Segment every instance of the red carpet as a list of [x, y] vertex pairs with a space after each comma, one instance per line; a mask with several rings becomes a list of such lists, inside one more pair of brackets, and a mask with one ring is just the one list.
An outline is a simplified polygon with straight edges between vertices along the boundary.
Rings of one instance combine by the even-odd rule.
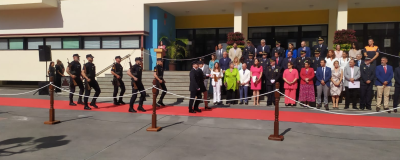
[[[372, 116], [355, 116], [339, 115], [323, 113], [293, 112], [291, 111], [280, 111], [280, 121], [292, 122], [309, 123], [333, 125], [357, 126], [364, 127], [391, 128], [396, 129], [400, 129], [400, 118]], [[270, 110], [233, 109], [229, 108], [216, 108], [211, 111], [203, 111], [202, 113], [190, 114], [188, 112], [188, 107], [174, 106], [172, 107], [163, 107], [157, 110], [157, 114], [171, 115], [192, 116], [206, 117], [225, 118], [247, 119], [260, 120], [267, 120], [274, 121], [274, 111]], [[32, 107], [35, 108], [49, 108], [50, 104], [49, 100], [16, 98], [8, 98], [0, 97], [0, 106]], [[99, 109], [93, 109], [90, 111], [113, 112], [127, 112], [130, 105], [119, 106], [115, 106], [111, 103], [98, 103]], [[55, 100], [54, 105], [54, 109], [83, 110], [83, 105], [73, 106], [69, 106], [67, 101]], [[146, 105], [143, 107], [148, 111], [143, 114], [151, 114], [151, 105]]]

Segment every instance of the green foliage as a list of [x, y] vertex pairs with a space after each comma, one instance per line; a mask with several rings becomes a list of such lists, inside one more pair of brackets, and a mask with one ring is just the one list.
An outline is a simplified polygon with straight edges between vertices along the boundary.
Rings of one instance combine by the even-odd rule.
[[[188, 45], [189, 41], [190, 40], [186, 39], [177, 38], [174, 40], [172, 40], [165, 36], [160, 37], [160, 41], [163, 41], [166, 46], [167, 51], [166, 54], [167, 58], [172, 59], [179, 59], [184, 58], [188, 56], [188, 50], [186, 49], [186, 45]], [[175, 62], [171, 60], [170, 64]]]
[[[351, 44], [339, 44], [341, 49], [343, 51], [349, 51], [351, 48]], [[334, 44], [333, 49], [334, 50], [336, 50], [336, 45], [338, 45], [338, 44]]]

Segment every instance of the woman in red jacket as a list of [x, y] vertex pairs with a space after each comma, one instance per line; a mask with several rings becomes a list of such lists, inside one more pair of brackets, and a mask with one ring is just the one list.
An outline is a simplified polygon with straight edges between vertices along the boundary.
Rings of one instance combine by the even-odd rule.
[[[309, 102], [315, 102], [315, 97], [313, 80], [315, 75], [313, 68], [310, 68], [310, 63], [311, 62], [307, 61], [305, 63], [305, 68], [302, 68], [300, 74], [300, 80], [301, 78], [300, 86], [299, 101], [309, 106]], [[304, 105], [303, 107], [305, 107]]]

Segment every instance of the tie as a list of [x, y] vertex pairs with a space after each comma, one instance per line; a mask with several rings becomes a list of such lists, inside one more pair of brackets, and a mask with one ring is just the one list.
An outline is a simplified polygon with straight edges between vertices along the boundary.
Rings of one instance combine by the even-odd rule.
[[276, 62], [278, 65], [279, 59], [279, 58], [277, 58]]
[[289, 58], [289, 62], [291, 62], [291, 58]]
[[384, 67], [385, 75], [387, 71], [386, 66], [385, 65]]
[[325, 68], [323, 66], [322, 70], [323, 68], [322, 72], [323, 70], [323, 79], [325, 79], [325, 71], [324, 73]]
[[243, 74], [245, 74], [245, 70], [243, 70]]
[[358, 61], [358, 66], [360, 66], [360, 61]]

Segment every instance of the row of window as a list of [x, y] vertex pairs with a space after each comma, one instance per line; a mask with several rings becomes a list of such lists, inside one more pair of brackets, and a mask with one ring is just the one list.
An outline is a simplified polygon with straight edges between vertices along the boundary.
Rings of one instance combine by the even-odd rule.
[[11, 38], [7, 39], [0, 38], [0, 50], [33, 50], [38, 49], [38, 45], [50, 45], [52, 49], [135, 49], [140, 47], [140, 36], [107, 36], [105, 37], [56, 37], [58, 38], [50, 37], [43, 38], [43, 37], [37, 38], [39, 37], [31, 38]]

